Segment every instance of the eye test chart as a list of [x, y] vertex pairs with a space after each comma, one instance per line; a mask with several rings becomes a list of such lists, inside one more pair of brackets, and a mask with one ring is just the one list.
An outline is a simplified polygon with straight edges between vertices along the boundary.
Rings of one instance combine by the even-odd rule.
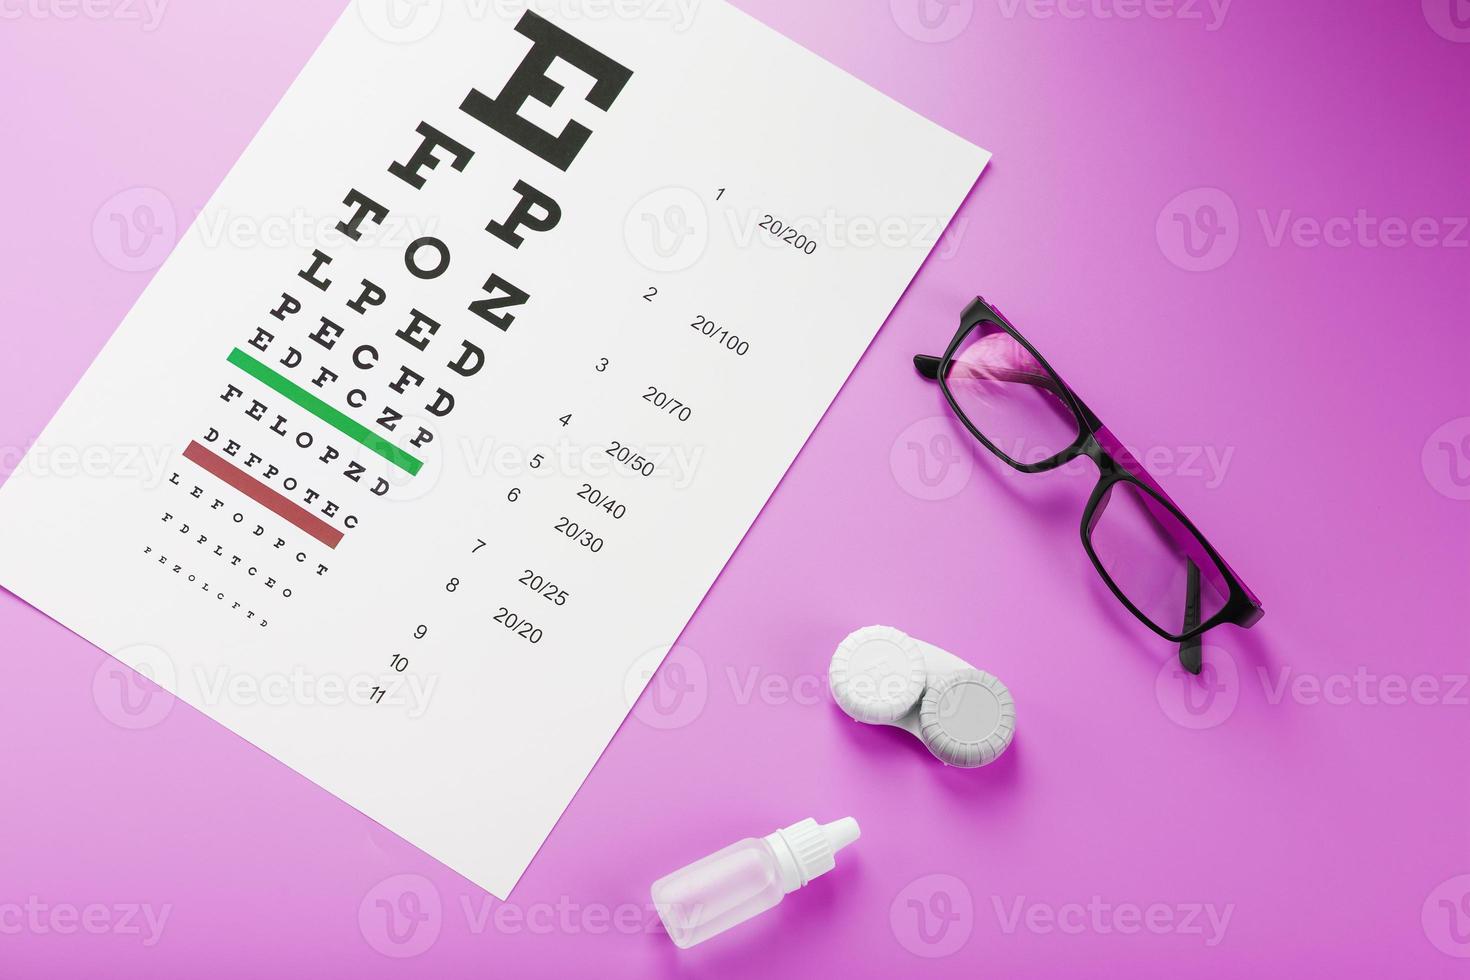
[[[158, 458], [162, 465], [60, 474], [22, 465], [0, 490], [0, 584], [497, 896], [510, 892], [984, 167], [987, 153], [919, 117], [724, 3], [706, 0], [686, 22], [634, 16], [579, 17], [521, 6], [447, 3], [432, 32], [391, 37], [347, 10], [31, 451], [103, 447], [114, 460]], [[209, 233], [225, 224], [306, 215], [289, 241]], [[242, 696], [241, 678], [252, 692], [281, 681], [289, 697]]]

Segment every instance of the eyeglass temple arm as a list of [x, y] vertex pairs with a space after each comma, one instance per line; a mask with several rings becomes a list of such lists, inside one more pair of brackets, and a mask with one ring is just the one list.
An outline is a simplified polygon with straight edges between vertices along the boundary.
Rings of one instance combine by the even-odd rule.
[[[1183, 632], [1187, 633], [1199, 626], [1201, 613], [1200, 592], [1200, 568], [1191, 560], [1186, 557], [1186, 590]], [[1200, 675], [1202, 668], [1202, 634], [1181, 641], [1179, 652], [1180, 662], [1184, 669], [1194, 675]]]

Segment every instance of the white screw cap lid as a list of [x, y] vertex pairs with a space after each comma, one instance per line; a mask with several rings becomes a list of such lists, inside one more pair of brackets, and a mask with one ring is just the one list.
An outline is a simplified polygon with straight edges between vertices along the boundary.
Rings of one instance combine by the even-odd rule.
[[860, 837], [860, 830], [855, 818], [846, 817], [821, 826], [813, 819], [809, 818], [770, 834], [765, 838], [775, 853], [781, 868], [784, 890], [790, 892], [835, 867], [835, 853]]
[[1007, 687], [990, 673], [968, 668], [935, 680], [925, 690], [920, 711], [921, 737], [936, 757], [953, 766], [971, 768], [987, 765], [1001, 755], [1011, 743], [1015, 733], [1016, 717], [1014, 701]]
[[835, 699], [848, 715], [861, 722], [885, 724], [895, 721], [910, 711], [923, 693], [927, 675], [923, 655], [915, 641], [902, 631], [886, 626], [869, 626], [853, 632], [842, 641], [832, 659], [829, 671], [829, 683]]

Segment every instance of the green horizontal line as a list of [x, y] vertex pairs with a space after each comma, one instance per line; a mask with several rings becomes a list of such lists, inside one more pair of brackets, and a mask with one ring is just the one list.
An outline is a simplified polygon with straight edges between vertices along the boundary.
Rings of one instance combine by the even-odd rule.
[[229, 362], [331, 426], [410, 474], [415, 476], [423, 466], [421, 461], [375, 433], [363, 425], [305, 390], [296, 384], [237, 348], [228, 357]]

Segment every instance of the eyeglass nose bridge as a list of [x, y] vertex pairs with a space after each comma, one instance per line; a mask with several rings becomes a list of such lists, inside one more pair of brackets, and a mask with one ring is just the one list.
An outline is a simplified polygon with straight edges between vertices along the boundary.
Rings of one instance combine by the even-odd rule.
[[1087, 428], [1084, 432], [1082, 443], [1077, 450], [1077, 456], [1089, 458], [1098, 468], [1101, 482], [1109, 482], [1126, 471], [1112, 456], [1099, 441], [1093, 429]]

